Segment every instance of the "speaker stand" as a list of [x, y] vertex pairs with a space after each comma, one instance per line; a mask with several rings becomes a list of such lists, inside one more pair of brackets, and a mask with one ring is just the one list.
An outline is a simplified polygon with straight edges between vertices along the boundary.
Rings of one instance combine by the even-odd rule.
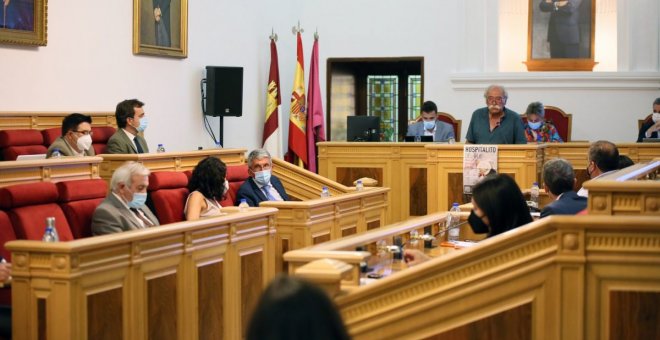
[[220, 145], [220, 147], [224, 147], [223, 138], [223, 116], [219, 116], [219, 130], [218, 141]]

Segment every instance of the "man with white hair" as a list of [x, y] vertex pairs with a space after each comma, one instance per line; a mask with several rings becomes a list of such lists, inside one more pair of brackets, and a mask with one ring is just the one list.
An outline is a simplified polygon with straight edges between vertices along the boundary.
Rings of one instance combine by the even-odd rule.
[[525, 130], [519, 114], [505, 107], [508, 97], [507, 92], [503, 86], [497, 85], [490, 85], [483, 94], [486, 100], [487, 107], [480, 108], [473, 112], [466, 136], [467, 143], [478, 144], [526, 144]]
[[272, 158], [268, 151], [264, 149], [255, 149], [249, 153], [247, 160], [249, 177], [241, 186], [237, 191], [236, 206], [240, 203], [241, 199], [245, 199], [249, 206], [258, 207], [260, 202], [265, 201], [287, 201], [289, 199], [284, 187], [279, 179], [275, 176], [271, 174], [272, 166]]
[[97, 207], [93, 215], [91, 228], [93, 235], [99, 235], [117, 233], [125, 231], [142, 229], [159, 225], [159, 221], [156, 217], [145, 204], [147, 193], [149, 170], [141, 164], [136, 162], [128, 162], [115, 170], [111, 179], [111, 191], [101, 204]]

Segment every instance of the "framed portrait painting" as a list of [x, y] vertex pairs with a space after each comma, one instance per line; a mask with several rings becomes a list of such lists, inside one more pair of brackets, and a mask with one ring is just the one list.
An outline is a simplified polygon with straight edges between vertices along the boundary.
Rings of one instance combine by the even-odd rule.
[[133, 53], [181, 58], [187, 58], [187, 44], [188, 0], [134, 0], [133, 27]]
[[596, 63], [594, 59], [595, 15], [596, 0], [529, 0], [528, 41], [528, 49], [526, 65], [529, 71], [592, 71]]
[[47, 42], [46, 26], [47, 8], [47, 0], [0, 0], [0, 43], [26, 45], [45, 46]]

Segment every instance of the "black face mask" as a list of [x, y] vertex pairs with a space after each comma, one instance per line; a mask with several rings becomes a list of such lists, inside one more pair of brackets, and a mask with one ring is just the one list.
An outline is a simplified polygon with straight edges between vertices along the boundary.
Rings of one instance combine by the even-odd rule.
[[472, 210], [468, 218], [468, 222], [471, 226], [472, 230], [475, 234], [481, 234], [488, 233], [490, 228], [484, 223], [482, 219], [477, 216], [474, 212]]

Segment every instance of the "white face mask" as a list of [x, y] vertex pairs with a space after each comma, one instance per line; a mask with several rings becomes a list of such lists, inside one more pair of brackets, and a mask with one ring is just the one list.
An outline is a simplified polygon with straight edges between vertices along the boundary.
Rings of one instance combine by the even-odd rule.
[[229, 189], [229, 182], [225, 179], [223, 191], [223, 197], [225, 196]]
[[92, 145], [92, 139], [91, 135], [84, 135], [79, 138], [78, 138], [76, 143], [79, 150], [84, 151], [89, 149]]
[[652, 119], [654, 123], [656, 123], [660, 121], [660, 113], [653, 113], [652, 115]]

